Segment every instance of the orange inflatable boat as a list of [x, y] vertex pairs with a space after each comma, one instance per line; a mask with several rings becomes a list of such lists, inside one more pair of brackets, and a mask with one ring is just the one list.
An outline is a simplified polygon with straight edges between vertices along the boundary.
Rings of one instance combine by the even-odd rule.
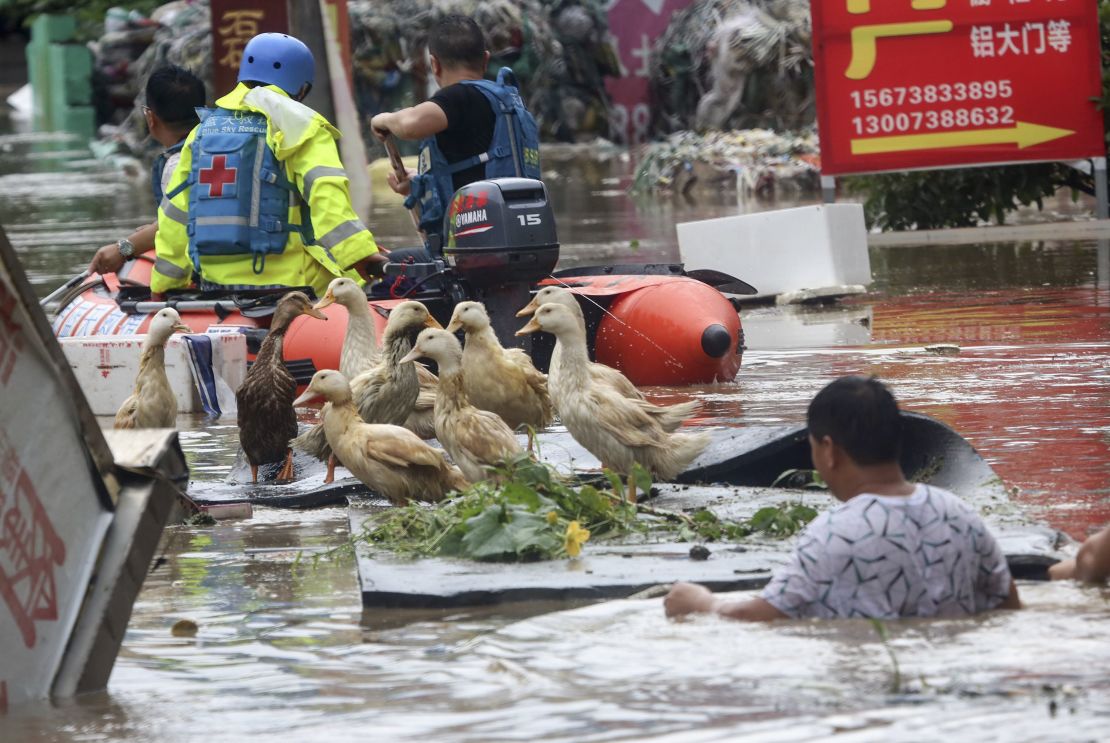
[[[507, 345], [524, 345], [541, 369], [546, 369], [554, 341], [544, 333], [518, 339], [512, 333], [524, 324], [514, 313], [529, 302], [530, 292], [537, 284], [560, 283], [578, 296], [586, 318], [591, 354], [599, 361], [622, 370], [636, 385], [679, 385], [733, 380], [740, 367], [744, 338], [738, 312], [717, 286], [739, 293], [754, 291], [733, 277], [706, 271], [687, 276], [680, 266], [668, 264], [579, 268], [553, 272], [559, 253], [549, 212], [542, 182], [503, 178], [469, 186], [487, 191], [471, 201], [484, 213], [463, 218], [467, 234], [452, 234], [442, 256], [434, 258], [421, 249], [392, 252], [387, 277], [367, 296], [382, 335], [389, 308], [406, 299], [421, 300], [445, 326], [456, 303], [469, 299], [485, 302], [498, 337]], [[263, 290], [220, 294], [198, 291], [174, 292], [165, 302], [151, 301], [149, 289], [153, 260], [143, 255], [115, 275], [74, 280], [60, 293], [53, 328], [57, 338], [144, 334], [153, 313], [166, 306], [175, 307], [186, 324], [197, 333], [245, 333], [252, 354], [265, 336], [276, 301], [287, 290]], [[302, 385], [319, 369], [337, 367], [347, 319], [345, 310], [334, 304], [325, 309], [329, 323], [299, 317], [288, 330], [284, 344], [286, 363]], [[474, 230], [485, 216], [489, 230]], [[500, 219], [490, 216], [496, 207], [505, 210]], [[451, 215], [471, 213], [452, 208]], [[527, 229], [500, 229], [519, 224]]]

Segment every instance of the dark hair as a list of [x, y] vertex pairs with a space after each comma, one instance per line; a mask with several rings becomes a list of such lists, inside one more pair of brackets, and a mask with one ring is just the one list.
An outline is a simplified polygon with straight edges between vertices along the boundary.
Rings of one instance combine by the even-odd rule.
[[896, 400], [888, 389], [875, 377], [847, 376], [830, 383], [815, 396], [808, 407], [807, 420], [810, 435], [817, 439], [828, 436], [859, 465], [872, 465], [898, 461], [901, 453], [903, 424]]
[[430, 32], [428, 46], [430, 53], [437, 57], [441, 65], [448, 68], [461, 67], [477, 72], [484, 71], [486, 46], [484, 35], [476, 22], [470, 17], [452, 13], [439, 21]]
[[166, 125], [177, 130], [190, 130], [200, 122], [194, 109], [205, 106], [205, 89], [203, 83], [196, 75], [181, 67], [170, 65], [158, 68], [148, 77], [145, 91], [147, 107]]

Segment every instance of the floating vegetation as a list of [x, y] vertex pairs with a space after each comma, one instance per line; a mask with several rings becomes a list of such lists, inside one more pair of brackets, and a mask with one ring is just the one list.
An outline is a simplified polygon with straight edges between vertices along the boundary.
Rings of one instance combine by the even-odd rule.
[[703, 187], [738, 187], [744, 194], [771, 195], [778, 193], [801, 193], [816, 192], [820, 185], [818, 140], [814, 129], [808, 129], [798, 132], [775, 132], [764, 128], [732, 131], [712, 131], [702, 134], [686, 131], [673, 134], [661, 141], [645, 146], [631, 189], [636, 192], [665, 191], [687, 192], [700, 182]]
[[[760, 509], [750, 520], [724, 521], [704, 508], [689, 514], [628, 502], [621, 477], [607, 471], [601, 482], [582, 484], [523, 454], [491, 470], [492, 480], [477, 483], [459, 494], [436, 505], [418, 504], [392, 509], [371, 520], [354, 542], [406, 557], [446, 556], [491, 561], [529, 561], [577, 557], [586, 541], [634, 536], [656, 536], [681, 541], [739, 540], [757, 533], [775, 537], [788, 537], [803, 528], [818, 512], [799, 503]], [[651, 492], [651, 479], [647, 472], [638, 467], [633, 476], [638, 492]]]
[[901, 692], [902, 688], [902, 679], [899, 662], [892, 646], [887, 628], [883, 621], [875, 618], [870, 618], [870, 622], [878, 634], [882, 644], [887, 653], [891, 663], [892, 675], [890, 689], [890, 694], [897, 694]]

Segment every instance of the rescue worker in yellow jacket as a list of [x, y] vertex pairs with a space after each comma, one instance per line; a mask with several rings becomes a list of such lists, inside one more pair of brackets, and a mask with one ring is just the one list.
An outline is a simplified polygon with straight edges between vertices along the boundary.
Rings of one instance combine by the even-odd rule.
[[253, 37], [244, 48], [236, 89], [216, 101], [216, 109], [202, 113], [202, 121], [189, 135], [159, 208], [155, 266], [151, 278], [151, 292], [157, 295], [187, 286], [195, 279], [200, 288], [237, 290], [308, 285], [321, 297], [332, 279], [343, 275], [360, 282], [377, 273], [388, 259], [379, 251], [372, 235], [352, 210], [348, 182], [334, 142], [340, 133], [319, 114], [300, 102], [312, 87], [315, 62], [306, 44], [286, 34], [267, 33]]

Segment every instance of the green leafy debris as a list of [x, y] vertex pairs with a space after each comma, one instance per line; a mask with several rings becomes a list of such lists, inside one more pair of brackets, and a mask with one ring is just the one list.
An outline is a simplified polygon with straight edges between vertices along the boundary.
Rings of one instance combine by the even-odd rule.
[[[756, 533], [779, 538], [794, 534], [817, 514], [813, 508], [797, 503], [760, 509], [749, 521], [723, 521], [707, 509], [685, 514], [626, 502], [626, 485], [618, 475], [607, 471], [597, 483], [580, 484], [523, 454], [491, 469], [491, 480], [474, 484], [463, 492], [432, 506], [416, 503], [382, 512], [354, 540], [381, 550], [408, 557], [443, 556], [489, 561], [532, 561], [576, 556], [584, 541], [634, 535], [669, 537], [678, 541], [739, 540]], [[640, 494], [651, 491], [651, 475], [638, 467], [631, 476]]]

